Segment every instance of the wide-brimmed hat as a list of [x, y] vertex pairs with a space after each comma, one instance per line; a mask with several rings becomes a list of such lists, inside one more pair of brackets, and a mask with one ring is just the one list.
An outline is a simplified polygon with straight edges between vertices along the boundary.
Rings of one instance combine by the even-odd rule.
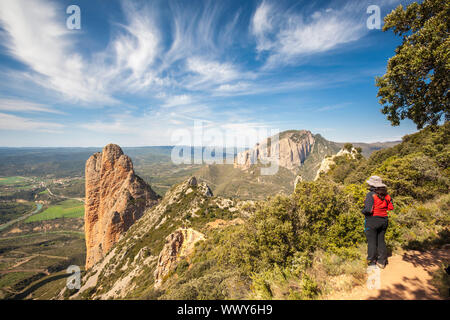
[[387, 187], [385, 186], [387, 185], [383, 184], [382, 180], [379, 176], [373, 175], [375, 176], [372, 176], [365, 182], [371, 186], [376, 187]]

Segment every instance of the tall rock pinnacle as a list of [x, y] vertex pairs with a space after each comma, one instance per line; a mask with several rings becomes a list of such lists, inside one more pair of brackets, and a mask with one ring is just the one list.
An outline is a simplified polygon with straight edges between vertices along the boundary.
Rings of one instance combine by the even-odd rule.
[[133, 165], [131, 159], [125, 155], [120, 147], [114, 144], [106, 145], [101, 153], [96, 153], [87, 160], [85, 169], [86, 191], [85, 216], [85, 231], [87, 252], [86, 259], [86, 269], [90, 268], [97, 262], [101, 260], [104, 256], [119, 239], [122, 234], [126, 232], [133, 223], [141, 217], [146, 209], [156, 204], [159, 197], [141, 178], [134, 173]]

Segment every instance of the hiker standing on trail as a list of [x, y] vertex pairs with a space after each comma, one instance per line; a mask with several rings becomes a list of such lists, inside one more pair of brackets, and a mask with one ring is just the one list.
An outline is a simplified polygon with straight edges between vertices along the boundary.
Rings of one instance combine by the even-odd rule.
[[367, 258], [369, 266], [377, 265], [380, 268], [384, 268], [387, 263], [387, 250], [385, 240], [385, 235], [388, 225], [388, 216], [387, 211], [393, 210], [392, 198], [387, 193], [387, 189], [386, 185], [382, 183], [382, 179], [378, 176], [371, 176], [366, 182], [369, 186], [369, 191], [364, 202], [364, 208], [362, 212], [365, 216], [365, 232], [368, 244], [368, 254]]

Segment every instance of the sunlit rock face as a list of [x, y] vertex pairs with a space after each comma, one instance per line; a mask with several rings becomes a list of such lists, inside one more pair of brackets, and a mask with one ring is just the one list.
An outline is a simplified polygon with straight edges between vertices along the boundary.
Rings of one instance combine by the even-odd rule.
[[136, 220], [140, 218], [146, 209], [156, 204], [160, 197], [140, 177], [135, 174], [132, 161], [122, 150], [118, 145], [110, 144], [105, 146], [101, 153], [96, 153], [87, 160], [85, 170], [86, 189], [85, 212], [85, 233], [87, 254], [86, 259], [86, 269], [91, 267], [103, 258], [103, 257]]
[[270, 158], [274, 159], [274, 157], [278, 158], [279, 166], [292, 170], [298, 169], [304, 162], [311, 151], [315, 141], [314, 137], [310, 131], [304, 130], [294, 130], [282, 132], [279, 136], [278, 141], [278, 144], [273, 137], [267, 139], [261, 143], [256, 144], [254, 148], [247, 150], [237, 154], [235, 162], [235, 167], [245, 170], [249, 169], [253, 165], [258, 163], [259, 161]]

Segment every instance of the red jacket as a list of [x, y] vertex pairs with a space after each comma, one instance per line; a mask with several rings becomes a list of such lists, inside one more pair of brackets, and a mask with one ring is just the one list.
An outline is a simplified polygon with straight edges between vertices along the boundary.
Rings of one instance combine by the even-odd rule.
[[373, 216], [377, 216], [386, 217], [387, 215], [387, 211], [389, 211], [393, 210], [393, 206], [391, 197], [388, 195], [386, 195], [384, 200], [381, 200], [375, 193], [373, 196], [374, 201], [373, 208]]
[[371, 216], [372, 215], [374, 216], [387, 217], [387, 211], [390, 211], [394, 209], [391, 197], [388, 195], [386, 195], [384, 200], [381, 200], [376, 194], [376, 193], [371, 191], [367, 194], [365, 202], [365, 206], [362, 212], [367, 216]]

